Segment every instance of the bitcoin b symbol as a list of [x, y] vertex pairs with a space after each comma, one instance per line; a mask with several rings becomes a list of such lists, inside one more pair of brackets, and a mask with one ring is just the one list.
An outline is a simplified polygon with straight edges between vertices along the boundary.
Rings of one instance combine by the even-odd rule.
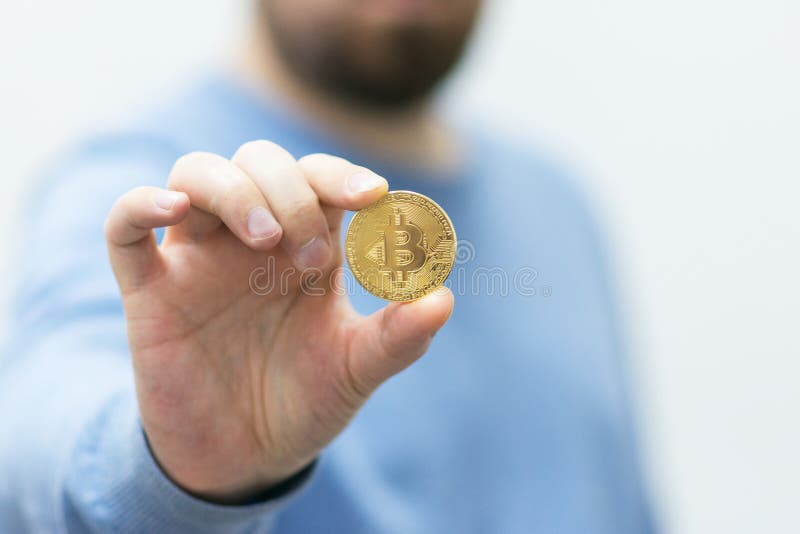
[[424, 266], [427, 254], [422, 245], [423, 235], [420, 229], [415, 225], [408, 223], [405, 214], [399, 209], [395, 209], [394, 213], [390, 218], [389, 224], [383, 228], [383, 240], [385, 259], [385, 270], [389, 270], [393, 283], [404, 284], [408, 281], [409, 273], [417, 271]]
[[354, 215], [348, 227], [345, 242], [345, 250], [348, 263], [357, 281], [371, 293], [387, 300], [407, 302], [427, 295], [444, 283], [454, 264], [456, 236], [451, 222], [444, 211], [432, 200], [417, 193], [406, 191], [392, 191], [371, 205], [364, 208]]

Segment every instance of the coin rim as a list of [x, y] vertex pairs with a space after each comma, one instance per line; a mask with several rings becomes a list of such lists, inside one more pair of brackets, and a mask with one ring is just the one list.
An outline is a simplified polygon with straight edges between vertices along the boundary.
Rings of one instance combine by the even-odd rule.
[[[371, 294], [384, 300], [398, 302], [408, 302], [417, 300], [427, 295], [432, 293], [444, 285], [444, 283], [449, 277], [455, 264], [456, 255], [458, 243], [455, 227], [446, 211], [435, 201], [426, 195], [414, 191], [406, 190], [393, 190], [386, 193], [370, 205], [364, 207], [356, 212], [349, 222], [345, 235], [345, 257], [351, 272], [358, 283]], [[364, 283], [360, 280], [355, 271], [348, 250], [347, 242], [351, 234], [351, 229], [356, 218], [360, 215], [363, 210], [371, 208], [381, 202], [387, 201], [386, 198], [392, 195], [401, 193], [421, 197], [431, 203], [439, 210], [450, 227], [453, 234], [454, 249], [453, 260], [449, 266], [441, 284], [435, 286], [418, 296], [410, 296], [402, 298], [391, 298], [375, 293]]]

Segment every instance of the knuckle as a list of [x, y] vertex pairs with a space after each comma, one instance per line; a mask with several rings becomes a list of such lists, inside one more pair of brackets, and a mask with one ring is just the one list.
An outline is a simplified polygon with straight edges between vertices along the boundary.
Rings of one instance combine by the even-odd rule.
[[107, 241], [113, 241], [121, 220], [127, 219], [127, 213], [129, 210], [129, 204], [132, 199], [138, 196], [139, 191], [146, 187], [137, 187], [116, 199], [108, 213], [105, 219], [103, 226], [104, 235]]
[[189, 174], [189, 170], [201, 164], [204, 159], [207, 155], [207, 153], [197, 152], [191, 152], [181, 156], [175, 161], [168, 177], [168, 184], [171, 186], [178, 186], [183, 183], [186, 178]]
[[341, 157], [325, 153], [313, 153], [302, 157], [298, 162], [299, 166], [306, 172], [318, 172], [319, 170], [331, 168], [344, 168], [352, 165], [349, 161]]
[[107, 219], [113, 219], [120, 216], [131, 209], [136, 203], [136, 199], [143, 198], [146, 196], [148, 188], [143, 186], [137, 187], [123, 194], [116, 199], [112, 205], [107, 216]]
[[255, 140], [247, 142], [240, 146], [233, 158], [236, 161], [246, 164], [254, 162], [260, 159], [281, 157], [282, 158], [291, 157], [288, 151], [276, 143], [266, 140]]
[[273, 186], [269, 188], [272, 195], [280, 195], [282, 199], [286, 199], [286, 203], [297, 203], [299, 204], [317, 201], [317, 197], [306, 178], [299, 167], [293, 163], [287, 163], [286, 165], [276, 166], [269, 171], [269, 183]]
[[304, 156], [299, 159], [298, 162], [301, 166], [308, 167], [316, 167], [320, 165], [329, 162], [336, 158], [330, 154], [322, 153], [312, 153]]
[[155, 188], [151, 186], [137, 186], [123, 195], [120, 200], [128, 198], [137, 198], [141, 196], [149, 195]]
[[293, 222], [301, 224], [305, 223], [310, 224], [314, 222], [319, 218], [321, 211], [317, 198], [314, 196], [310, 197], [291, 200], [286, 204], [285, 211], [286, 217]]
[[200, 163], [200, 164], [208, 162], [207, 161], [217, 159], [221, 157], [212, 153], [200, 151], [193, 151], [179, 157], [176, 161], [174, 167], [177, 168], [185, 168]]
[[107, 241], [111, 241], [114, 233], [114, 220], [111, 212], [105, 219], [103, 228], [104, 230], [104, 236]]
[[162, 188], [147, 186], [140, 186], [133, 189], [118, 199], [117, 203], [119, 208], [127, 212], [142, 210], [146, 210], [152, 201], [153, 195]]

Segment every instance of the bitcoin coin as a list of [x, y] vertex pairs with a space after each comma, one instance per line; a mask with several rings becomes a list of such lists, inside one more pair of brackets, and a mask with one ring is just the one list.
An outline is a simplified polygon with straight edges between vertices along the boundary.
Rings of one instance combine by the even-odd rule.
[[452, 223], [442, 208], [426, 196], [408, 191], [392, 191], [373, 204], [356, 213], [349, 224], [345, 240], [346, 256], [350, 268], [358, 282], [371, 293], [386, 300], [407, 301], [418, 299], [442, 285], [452, 270], [456, 251], [456, 236]]

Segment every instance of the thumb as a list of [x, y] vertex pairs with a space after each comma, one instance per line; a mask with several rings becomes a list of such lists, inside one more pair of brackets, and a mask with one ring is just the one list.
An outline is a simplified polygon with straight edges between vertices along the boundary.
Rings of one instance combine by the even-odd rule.
[[354, 332], [348, 356], [348, 366], [353, 388], [365, 397], [390, 377], [406, 368], [424, 354], [434, 335], [445, 323], [451, 315], [455, 299], [449, 289], [442, 287], [432, 293], [416, 301], [405, 303], [392, 303], [371, 315], [360, 319]]
[[139, 187], [128, 192], [119, 198], [110, 211], [105, 224], [105, 232], [110, 261], [122, 293], [136, 288], [161, 266], [161, 257], [158, 251], [153, 228], [174, 225], [187, 216], [190, 207], [189, 198], [185, 193], [166, 190], [154, 187]]

